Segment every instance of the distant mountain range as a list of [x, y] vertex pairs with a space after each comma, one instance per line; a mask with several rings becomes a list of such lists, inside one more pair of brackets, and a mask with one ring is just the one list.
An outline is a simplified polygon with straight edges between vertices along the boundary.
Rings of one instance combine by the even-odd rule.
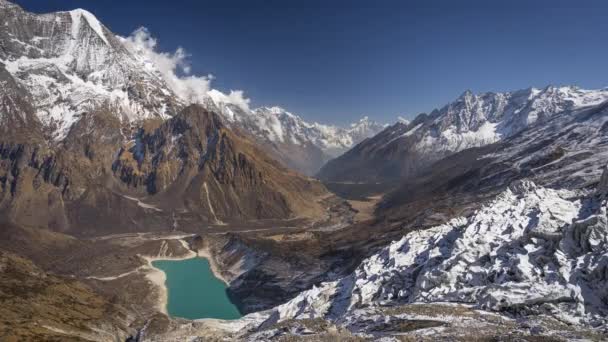
[[548, 122], [557, 114], [597, 105], [608, 100], [608, 89], [586, 90], [575, 87], [557, 87], [549, 86], [543, 89], [530, 88], [513, 92], [499, 93], [488, 92], [476, 95], [468, 90], [453, 102], [428, 114], [421, 114], [410, 122], [402, 121], [388, 127], [375, 136], [362, 142], [341, 156], [327, 163], [317, 174], [322, 180], [338, 182], [396, 182], [408, 178], [433, 163], [456, 152], [497, 142], [517, 134], [527, 127]]
[[291, 113], [280, 107], [263, 107], [250, 110], [217, 99], [207, 102], [207, 107], [222, 114], [230, 126], [253, 135], [256, 141], [274, 156], [288, 166], [309, 175], [316, 173], [325, 162], [340, 155], [356, 144], [376, 134], [386, 127], [366, 117], [347, 127], [341, 127], [307, 122], [297, 115]]

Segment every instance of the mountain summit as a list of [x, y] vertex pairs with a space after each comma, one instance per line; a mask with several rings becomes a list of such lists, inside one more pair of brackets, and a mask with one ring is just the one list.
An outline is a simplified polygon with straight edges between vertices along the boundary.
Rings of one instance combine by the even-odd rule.
[[341, 156], [327, 163], [318, 174], [321, 179], [332, 181], [397, 181], [413, 175], [433, 162], [457, 152], [470, 148], [488, 145], [514, 135], [528, 127], [550, 121], [554, 115], [600, 104], [608, 99], [608, 89], [586, 90], [575, 87], [557, 87], [549, 86], [543, 89], [531, 88], [511, 92], [499, 93], [488, 92], [476, 95], [467, 90], [455, 101], [428, 114], [421, 114], [410, 122], [400, 122], [388, 127], [377, 135], [361, 143]]
[[[18, 6], [5, 1], [0, 8], [0, 16], [6, 24], [0, 34], [0, 42], [4, 48], [0, 52], [0, 63], [19, 85], [29, 92], [36, 116], [43, 125], [48, 137], [57, 142], [61, 142], [83, 113], [103, 105], [109, 108], [120, 121], [123, 129], [128, 136], [131, 125], [150, 119], [166, 119], [175, 115], [188, 104], [195, 102], [221, 114], [228, 124], [250, 134], [272, 154], [287, 165], [308, 174], [316, 172], [326, 160], [339, 155], [358, 142], [379, 132], [384, 126], [366, 120], [347, 128], [308, 123], [298, 116], [278, 107], [250, 109], [227, 101], [227, 96], [216, 90], [209, 91], [201, 96], [186, 97], [180, 84], [161, 71], [156, 63], [160, 63], [152, 59], [128, 39], [116, 36], [91, 13], [82, 9], [38, 15], [26, 12]], [[206, 85], [193, 83], [191, 92], [204, 94]]]
[[136, 230], [140, 222], [146, 221], [146, 230], [162, 229], [181, 216], [185, 225], [203, 221], [214, 224], [237, 220], [317, 218], [322, 216], [323, 208], [314, 198], [327, 194], [321, 184], [282, 166], [254, 143], [255, 124], [250, 131], [231, 132], [231, 120], [213, 112], [214, 106], [188, 103], [175, 92], [154, 63], [113, 34], [90, 13], [82, 9], [40, 15], [29, 13], [7, 2], [1, 2], [0, 18], [6, 23], [0, 33], [0, 101], [4, 109], [0, 118], [0, 213], [14, 223], [71, 232], [75, 234], [99, 234], [119, 229]]

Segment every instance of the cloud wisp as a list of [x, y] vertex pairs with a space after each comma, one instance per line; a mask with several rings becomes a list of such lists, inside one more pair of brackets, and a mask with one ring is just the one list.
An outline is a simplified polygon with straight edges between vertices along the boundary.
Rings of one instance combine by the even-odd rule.
[[188, 103], [203, 103], [210, 98], [216, 103], [221, 103], [232, 104], [240, 107], [244, 110], [250, 111], [249, 107], [250, 99], [246, 98], [242, 90], [231, 90], [227, 95], [219, 90], [212, 88], [211, 84], [214, 77], [213, 75], [200, 76], [191, 74], [191, 68], [188, 59], [191, 56], [181, 46], [174, 53], [157, 51], [157, 40], [150, 33], [148, 29], [144, 27], [140, 27], [129, 36], [122, 39], [123, 42], [128, 49], [149, 62], [159, 71], [162, 77], [175, 94]]

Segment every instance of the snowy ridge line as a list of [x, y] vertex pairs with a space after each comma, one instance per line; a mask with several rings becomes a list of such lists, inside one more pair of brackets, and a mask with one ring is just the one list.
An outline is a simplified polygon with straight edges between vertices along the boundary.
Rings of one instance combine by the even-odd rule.
[[455, 152], [473, 147], [477, 147], [493, 143], [513, 135], [538, 122], [542, 122], [557, 114], [598, 105], [608, 100], [608, 89], [589, 90], [579, 88], [575, 86], [564, 86], [560, 87], [548, 86], [542, 89], [532, 88], [502, 93], [483, 93], [476, 95], [469, 91], [464, 92], [457, 100], [431, 113], [426, 124], [439, 130], [438, 134], [431, 129], [422, 131], [415, 148], [419, 151], [439, 151]]
[[337, 156], [364, 139], [373, 136], [387, 126], [376, 122], [366, 116], [356, 122], [344, 127], [307, 122], [299, 116], [279, 107], [261, 107], [248, 110], [232, 104], [223, 102], [214, 98], [210, 103], [210, 107], [217, 110], [229, 123], [241, 125], [246, 128], [256, 136], [265, 140], [276, 143], [285, 143], [299, 145], [312, 144], [331, 156]]
[[306, 122], [298, 116], [278, 107], [249, 108], [249, 99], [245, 98], [242, 91], [231, 91], [227, 94], [211, 87], [212, 76], [191, 75], [186, 52], [181, 47], [173, 53], [157, 51], [157, 40], [144, 28], [140, 28], [126, 38], [115, 36], [91, 13], [83, 9], [43, 14], [28, 13], [15, 5], [0, 7], [7, 20], [5, 27], [9, 27], [5, 41], [0, 42], [5, 48], [0, 60], [16, 81], [31, 94], [38, 119], [51, 131], [52, 141], [61, 142], [66, 138], [73, 124], [80, 120], [81, 114], [106, 107], [126, 125], [152, 118], [166, 119], [176, 114], [186, 105], [196, 103], [222, 114], [227, 121], [237, 124], [269, 143], [284, 143], [304, 146], [311, 143], [331, 156], [341, 153], [356, 143], [379, 132], [384, 126], [365, 118], [345, 128]]
[[407, 303], [469, 303], [472, 307], [510, 315], [550, 316], [567, 323], [590, 328], [606, 326], [608, 322], [608, 283], [599, 280], [608, 278], [608, 223], [606, 201], [595, 196], [581, 197], [581, 192], [547, 189], [525, 180], [515, 182], [494, 200], [467, 218], [455, 218], [445, 224], [427, 230], [411, 232], [367, 259], [350, 275], [337, 281], [325, 283], [303, 292], [288, 302], [264, 313], [260, 319], [260, 328], [291, 319], [323, 318], [346, 323], [359, 309]]

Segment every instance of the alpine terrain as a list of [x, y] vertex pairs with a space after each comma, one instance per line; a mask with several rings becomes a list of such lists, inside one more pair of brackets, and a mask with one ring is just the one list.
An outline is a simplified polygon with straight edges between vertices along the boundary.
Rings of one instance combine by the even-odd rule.
[[[608, 89], [587, 90], [572, 86], [552, 86], [507, 92], [464, 93], [458, 99], [433, 112], [385, 126], [368, 117], [343, 127], [313, 122], [278, 106], [251, 107], [241, 91], [224, 92], [210, 88], [210, 78], [189, 74], [181, 47], [174, 54], [157, 51], [157, 42], [144, 27], [125, 38], [115, 34], [94, 15], [83, 9], [42, 14], [31, 13], [10, 1], [0, 0], [0, 335], [1, 341], [202, 341], [523, 341], [608, 340]], [[168, 289], [177, 282], [194, 292], [210, 290], [191, 281], [171, 278], [152, 263], [158, 260], [181, 260], [202, 257], [212, 279], [237, 319], [185, 319], [173, 314], [168, 303], [191, 303], [194, 296]]]
[[338, 182], [350, 181], [361, 182], [390, 182], [414, 175], [435, 161], [465, 149], [487, 145], [515, 135], [530, 125], [547, 122], [556, 114], [598, 104], [608, 99], [608, 89], [586, 90], [575, 87], [559, 87], [549, 86], [542, 89], [531, 88], [505, 93], [484, 93], [476, 95], [469, 91], [464, 92], [457, 100], [428, 114], [420, 114], [410, 122], [398, 122], [388, 127], [376, 136], [361, 143], [343, 155], [331, 161], [320, 170], [319, 177], [324, 180]]

